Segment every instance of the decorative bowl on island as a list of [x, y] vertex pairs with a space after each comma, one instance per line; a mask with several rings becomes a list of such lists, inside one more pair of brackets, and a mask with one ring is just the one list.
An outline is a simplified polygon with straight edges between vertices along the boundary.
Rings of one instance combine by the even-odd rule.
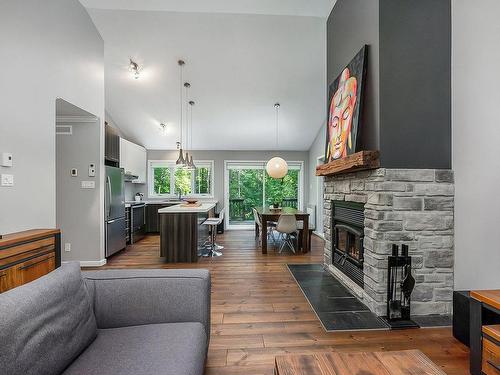
[[187, 204], [191, 204], [193, 205], [197, 203], [198, 201], [198, 199], [190, 198], [186, 198], [185, 201]]

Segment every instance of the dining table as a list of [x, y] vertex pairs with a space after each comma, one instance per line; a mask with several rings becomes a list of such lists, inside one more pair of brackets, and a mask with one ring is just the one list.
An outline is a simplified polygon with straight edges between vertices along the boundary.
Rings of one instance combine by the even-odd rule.
[[[303, 226], [301, 238], [301, 249], [302, 253], [307, 253], [310, 249], [310, 243], [308, 230], [309, 226], [309, 213], [301, 211], [292, 207], [273, 208], [267, 207], [255, 207], [256, 210], [261, 219], [262, 227], [262, 254], [267, 254], [267, 234], [268, 222], [277, 222], [279, 218], [282, 214], [295, 214], [297, 221], [303, 221]], [[257, 237], [259, 234], [259, 227], [256, 222], [255, 227]]]

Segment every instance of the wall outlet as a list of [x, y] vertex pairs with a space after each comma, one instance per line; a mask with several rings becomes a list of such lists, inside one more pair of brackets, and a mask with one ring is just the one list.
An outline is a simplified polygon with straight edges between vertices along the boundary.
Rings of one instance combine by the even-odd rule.
[[81, 181], [81, 188], [84, 189], [94, 189], [95, 187], [95, 181]]
[[14, 175], [10, 174], [1, 174], [0, 178], [1, 184], [1, 186], [8, 187], [14, 186]]
[[92, 164], [89, 164], [88, 172], [88, 176], [91, 177], [95, 177], [96, 175], [96, 171], [95, 164], [91, 163]]
[[66, 252], [70, 252], [71, 250], [71, 243], [65, 243], [64, 246], [64, 251]]
[[2, 153], [2, 162], [1, 166], [6, 167], [12, 167], [13, 165], [13, 157], [12, 153], [9, 153], [6, 152]]

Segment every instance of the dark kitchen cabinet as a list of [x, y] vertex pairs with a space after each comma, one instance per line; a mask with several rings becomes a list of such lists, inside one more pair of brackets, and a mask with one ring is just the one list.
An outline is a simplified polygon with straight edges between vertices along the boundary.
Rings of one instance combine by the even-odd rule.
[[151, 233], [160, 233], [160, 222], [159, 217], [158, 210], [162, 208], [171, 206], [177, 203], [164, 204], [166, 203], [153, 204], [149, 203], [146, 207], [146, 232]]
[[130, 207], [126, 207], [125, 210], [125, 222], [126, 230], [125, 234], [127, 246], [131, 241], [131, 209]]
[[154, 233], [159, 232], [159, 218], [158, 209], [162, 207], [162, 205], [156, 204], [148, 204], [146, 207], [146, 232], [150, 233]]
[[131, 244], [133, 244], [144, 238], [146, 231], [146, 208], [145, 204], [140, 204], [136, 205], [131, 205]]
[[105, 126], [105, 158], [106, 164], [118, 167], [120, 160], [120, 139], [119, 135], [115, 129], [106, 123]]

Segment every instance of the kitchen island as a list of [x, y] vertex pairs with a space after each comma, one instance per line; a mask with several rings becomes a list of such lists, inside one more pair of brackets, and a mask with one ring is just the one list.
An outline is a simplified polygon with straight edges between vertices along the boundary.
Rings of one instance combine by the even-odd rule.
[[207, 202], [197, 206], [188, 206], [185, 204], [179, 204], [159, 209], [158, 212], [160, 220], [159, 226], [160, 236], [160, 256], [165, 258], [166, 263], [174, 263], [197, 262], [199, 250], [208, 237], [208, 227], [201, 224], [208, 218], [214, 216], [214, 212], [217, 202]]

